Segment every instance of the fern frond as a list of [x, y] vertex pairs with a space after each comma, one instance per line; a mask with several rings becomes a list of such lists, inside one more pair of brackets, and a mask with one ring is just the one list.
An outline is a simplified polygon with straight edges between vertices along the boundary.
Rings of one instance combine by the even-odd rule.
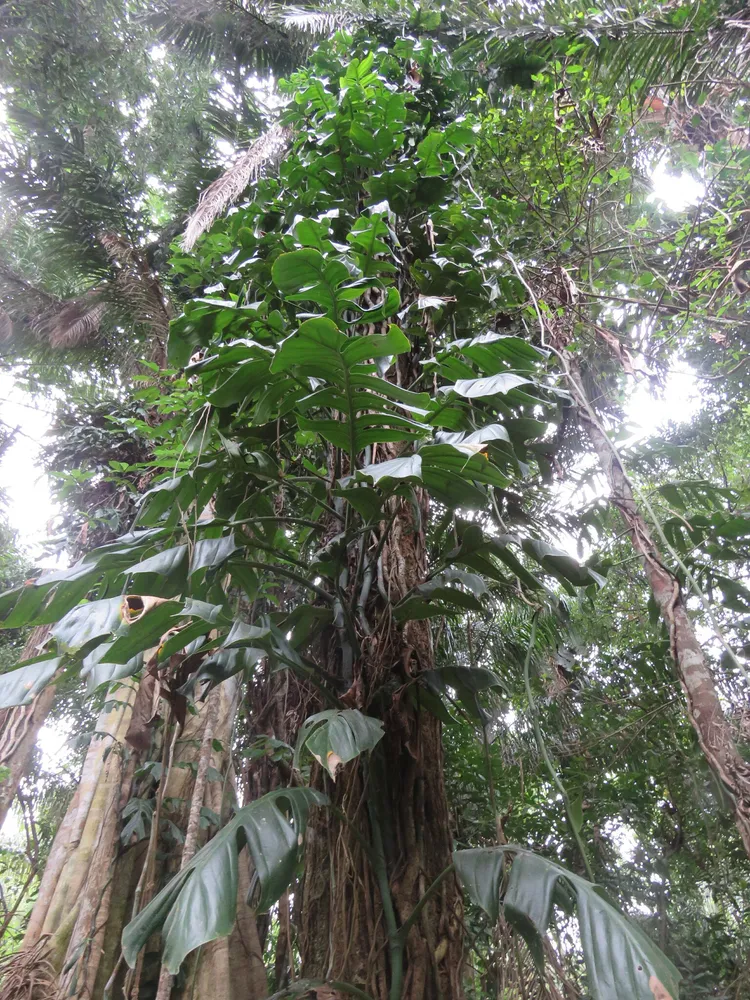
[[221, 214], [238, 199], [250, 183], [258, 178], [269, 167], [278, 163], [287, 149], [292, 135], [291, 128], [276, 125], [259, 138], [224, 174], [210, 185], [201, 195], [197, 207], [188, 220], [182, 242], [185, 251], [192, 249], [200, 236], [207, 231]]

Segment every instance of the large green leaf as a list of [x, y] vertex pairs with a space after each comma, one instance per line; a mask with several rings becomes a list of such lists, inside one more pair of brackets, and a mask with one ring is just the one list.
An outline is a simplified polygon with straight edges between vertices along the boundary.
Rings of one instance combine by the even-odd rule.
[[505, 686], [499, 677], [488, 669], [477, 667], [446, 666], [422, 672], [419, 677], [433, 692], [452, 703], [457, 702], [468, 714], [474, 720], [484, 726], [491, 720], [491, 716], [478, 699], [480, 694], [492, 691], [505, 691]]
[[476, 337], [457, 340], [446, 346], [446, 351], [456, 351], [476, 363], [486, 376], [497, 374], [502, 370], [533, 370], [544, 357], [544, 353], [521, 338], [490, 331]]
[[532, 384], [530, 379], [513, 373], [503, 372], [498, 374], [486, 377], [469, 379], [459, 379], [452, 385], [445, 387], [446, 391], [452, 391], [465, 398], [482, 398], [505, 394], [523, 384]]
[[294, 766], [298, 768], [302, 752], [306, 747], [335, 780], [337, 769], [366, 751], [372, 750], [384, 736], [382, 721], [365, 715], [355, 709], [340, 710], [332, 709], [315, 714], [308, 718], [300, 729], [294, 757]]
[[0, 709], [29, 704], [33, 699], [49, 682], [55, 674], [62, 661], [62, 657], [46, 656], [31, 661], [1, 675], [0, 676]]
[[[340, 287], [351, 277], [349, 270], [343, 262], [337, 259], [327, 259], [315, 248], [305, 248], [280, 255], [272, 266], [272, 279], [279, 289], [290, 301], [311, 301], [320, 306], [331, 319], [338, 321], [347, 303], [347, 299], [351, 300], [352, 296], [344, 293]], [[358, 296], [364, 289], [355, 290]]]
[[235, 540], [234, 535], [230, 534], [219, 538], [203, 539], [195, 544], [190, 561], [190, 571], [191, 575], [202, 569], [212, 568], [224, 562], [240, 547]]
[[171, 548], [165, 549], [127, 568], [121, 572], [131, 577], [130, 589], [140, 592], [150, 593], [156, 590], [163, 597], [174, 596], [184, 591], [187, 567], [188, 545], [184, 544]]
[[510, 845], [501, 847], [465, 850], [453, 853], [456, 868], [467, 893], [488, 915], [493, 922], [497, 921], [504, 858], [509, 852], [515, 855], [504, 897], [504, 915], [527, 940], [537, 960], [543, 960], [541, 941], [549, 926], [555, 902], [566, 903], [571, 900], [576, 904], [582, 946], [588, 977], [589, 988], [594, 1000], [651, 1000], [660, 995], [655, 988], [658, 982], [674, 1000], [678, 997], [679, 972], [638, 925], [626, 917], [606, 899], [602, 889], [556, 863], [517, 847]]
[[142, 574], [153, 573], [160, 576], [169, 577], [179, 572], [184, 563], [187, 556], [188, 548], [187, 543], [173, 548], [163, 550], [126, 568], [122, 572], [126, 574]]
[[510, 442], [508, 430], [501, 424], [494, 423], [473, 432], [438, 432], [435, 439], [440, 443], [445, 443], [469, 454], [474, 454], [485, 449], [493, 441]]
[[563, 551], [539, 539], [524, 539], [522, 545], [523, 549], [540, 563], [544, 568], [563, 581], [579, 587], [586, 586], [594, 583], [602, 587], [606, 581], [604, 577], [582, 564]]
[[162, 961], [171, 973], [176, 974], [187, 954], [202, 945], [230, 933], [236, 920], [239, 852], [247, 845], [260, 883], [259, 910], [266, 910], [277, 901], [294, 877], [305, 833], [309, 809], [316, 805], [326, 805], [327, 798], [309, 787], [274, 790], [240, 810], [220, 832], [199, 851], [185, 867], [125, 928], [122, 938], [123, 956], [132, 969], [135, 965], [138, 954], [152, 934], [161, 931], [163, 944]]
[[174, 624], [173, 617], [181, 611], [181, 601], [166, 601], [145, 597], [143, 601], [145, 606], [143, 611], [138, 613], [124, 629], [120, 629], [121, 634], [114, 641], [107, 654], [108, 662], [115, 664], [126, 664], [140, 653], [159, 644], [162, 637]]
[[58, 621], [72, 608], [82, 600], [102, 576], [102, 569], [82, 561], [66, 569], [46, 572], [37, 578], [0, 595], [0, 616], [3, 628], [15, 628], [30, 624], [52, 624]]
[[360, 470], [360, 474], [372, 478], [373, 482], [377, 483], [384, 479], [421, 478], [421, 472], [422, 460], [419, 454], [394, 459], [372, 464], [364, 467]]
[[[394, 615], [399, 620], [425, 619], [445, 614], [455, 614], [457, 610], [468, 610], [483, 613], [484, 609], [479, 599], [488, 591], [481, 577], [454, 567], [450, 567], [441, 573], [437, 574], [424, 584], [418, 586], [394, 607]], [[455, 587], [455, 583], [461, 584], [468, 589], [462, 590]]]
[[470, 127], [457, 123], [452, 123], [443, 130], [432, 129], [417, 147], [417, 166], [424, 175], [430, 177], [442, 175], [450, 171], [465, 154], [466, 150], [476, 141], [476, 137]]
[[[345, 336], [331, 320], [323, 318], [314, 318], [303, 321], [296, 333], [287, 338], [278, 350], [271, 366], [271, 371], [277, 374], [297, 366], [309, 374], [332, 381], [344, 387], [344, 376], [347, 371], [367, 361], [393, 356], [409, 350], [410, 342], [397, 325], [391, 324], [386, 334], [374, 334], [363, 336]], [[382, 392], [388, 391], [379, 379], [374, 385]], [[358, 370], [360, 380], [368, 374], [367, 368]]]
[[125, 599], [121, 597], [114, 597], [108, 599], [86, 603], [76, 607], [63, 617], [51, 631], [57, 641], [60, 649], [66, 652], [75, 652], [96, 641], [112, 635], [126, 627], [124, 615]]
[[143, 654], [139, 653], [124, 663], [114, 663], [108, 660], [108, 655], [113, 643], [100, 643], [82, 660], [81, 676], [87, 679], [87, 690], [91, 692], [101, 685], [110, 683], [131, 676], [140, 670], [143, 665]]
[[271, 371], [275, 373], [285, 371], [296, 366], [308, 367], [317, 371], [324, 377], [332, 370], [343, 370], [344, 366], [342, 350], [348, 339], [331, 319], [313, 318], [303, 322], [296, 333], [286, 339], [277, 352], [271, 366]]
[[238, 673], [253, 666], [268, 654], [263, 648], [249, 647], [232, 649], [222, 648], [211, 652], [201, 663], [199, 668], [179, 690], [187, 696], [193, 696], [196, 689], [204, 697], [209, 690]]

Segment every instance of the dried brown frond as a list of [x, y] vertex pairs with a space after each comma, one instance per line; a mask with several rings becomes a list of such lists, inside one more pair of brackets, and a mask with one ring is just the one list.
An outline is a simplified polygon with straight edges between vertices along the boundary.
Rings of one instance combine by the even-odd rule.
[[4, 342], [10, 339], [11, 335], [12, 335], [13, 325], [12, 319], [6, 311], [0, 307], [0, 342]]
[[118, 263], [123, 266], [132, 266], [134, 256], [134, 252], [132, 247], [128, 240], [116, 233], [110, 232], [106, 232], [97, 237], [113, 263]]
[[60, 304], [53, 309], [45, 312], [32, 320], [31, 327], [35, 335], [41, 340], [46, 340], [52, 348], [71, 348], [92, 340], [99, 332], [108, 307], [103, 298], [105, 286], [99, 286], [89, 290], [81, 296]]
[[146, 327], [155, 338], [164, 338], [168, 333], [171, 311], [170, 305], [155, 274], [150, 268], [144, 257], [124, 238], [114, 233], [104, 233], [99, 238], [111, 261], [116, 274], [113, 293], [121, 299], [126, 310], [133, 321]]
[[49, 960], [49, 938], [45, 935], [35, 946], [10, 955], [0, 960], [0, 1000], [55, 1000], [57, 994], [54, 968]]
[[[107, 311], [107, 305], [100, 302], [90, 308], [70, 323], [67, 316], [67, 308], [60, 315], [60, 321], [50, 330], [50, 346], [59, 348], [75, 347], [90, 340], [100, 332], [101, 323]], [[70, 307], [75, 308], [75, 302]]]
[[259, 138], [224, 174], [210, 185], [201, 195], [197, 207], [188, 220], [182, 242], [183, 248], [191, 250], [201, 235], [206, 232], [220, 215], [239, 198], [250, 183], [259, 178], [266, 169], [278, 163], [288, 148], [292, 133], [291, 128], [276, 125]]

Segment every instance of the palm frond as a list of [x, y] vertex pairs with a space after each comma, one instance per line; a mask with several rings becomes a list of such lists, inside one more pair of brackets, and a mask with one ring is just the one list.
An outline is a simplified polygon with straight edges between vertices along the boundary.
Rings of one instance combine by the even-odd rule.
[[365, 20], [367, 15], [365, 9], [359, 5], [346, 5], [338, 4], [335, 8], [314, 10], [297, 7], [288, 7], [284, 5], [279, 5], [278, 17], [285, 28], [304, 34], [321, 37], [330, 36], [340, 29], [350, 27]]
[[210, 185], [201, 195], [197, 207], [188, 220], [182, 242], [183, 248], [191, 250], [200, 236], [207, 231], [218, 217], [239, 198], [250, 183], [258, 178], [268, 168], [278, 163], [287, 149], [292, 135], [292, 129], [276, 124], [263, 135], [219, 178]]
[[83, 132], [73, 129], [67, 135], [27, 109], [11, 106], [7, 115], [14, 126], [12, 134], [5, 134], [0, 151], [0, 181], [4, 202], [16, 221], [6, 238], [15, 245], [19, 245], [18, 228], [24, 224], [34, 230], [36, 239], [45, 243], [45, 258], [65, 260], [68, 271], [77, 273], [84, 285], [107, 277], [109, 263], [96, 237], [105, 229], [126, 230], [128, 223], [127, 214], [128, 194], [115, 176], [112, 168], [104, 169], [88, 156]]
[[25, 278], [7, 262], [0, 260], [0, 299], [5, 310], [14, 315], [20, 312], [27, 315], [52, 307], [59, 303], [60, 299], [40, 287], [33, 284]]
[[36, 337], [47, 342], [54, 349], [69, 349], [92, 341], [100, 332], [108, 307], [105, 297], [106, 285], [91, 289], [79, 297], [60, 304], [57, 308], [46, 312], [32, 319], [30, 325]]
[[704, 77], [715, 80], [725, 77], [747, 90], [748, 84], [748, 69], [750, 65], [750, 11], [744, 4], [709, 31], [706, 40], [697, 53], [695, 59], [696, 67]]
[[156, 11], [148, 15], [148, 20], [163, 42], [174, 45], [191, 58], [203, 62], [214, 60], [220, 65], [233, 64], [242, 68], [271, 69], [278, 73], [288, 72], [295, 64], [295, 40], [289, 37], [283, 25], [269, 14], [268, 5], [237, 0], [172, 0], [159, 3]]
[[537, 4], [496, 5], [484, 0], [470, 0], [455, 11], [444, 16], [441, 34], [465, 37], [459, 45], [457, 56], [466, 65], [481, 61], [484, 71], [495, 69], [521, 58], [539, 57], [548, 63], [558, 59], [564, 62], [571, 43], [579, 44], [573, 62], [595, 67], [597, 73], [613, 91], [636, 88], [641, 91], [670, 83], [681, 83], [688, 93], [703, 92], [728, 80], [745, 86], [750, 58], [750, 12], [738, 5], [736, 13], [727, 13], [716, 0], [697, 4], [687, 20], [683, 19], [684, 6], [654, 3], [635, 12], [620, 6], [602, 6], [595, 10], [574, 0], [558, 0]]
[[67, 350], [94, 342], [103, 332], [119, 323], [140, 329], [149, 340], [163, 340], [167, 335], [171, 312], [169, 302], [145, 258], [122, 237], [112, 233], [105, 233], [98, 239], [110, 261], [110, 271], [106, 279], [100, 280], [81, 293], [59, 298], [34, 285], [20, 275], [8, 264], [0, 261], [0, 342], [10, 340], [16, 326], [28, 329], [36, 341], [57, 350]]

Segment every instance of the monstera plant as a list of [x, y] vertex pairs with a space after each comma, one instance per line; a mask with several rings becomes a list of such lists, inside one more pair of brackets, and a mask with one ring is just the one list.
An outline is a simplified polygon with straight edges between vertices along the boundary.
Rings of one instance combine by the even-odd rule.
[[[547, 431], [569, 398], [551, 370], [547, 348], [516, 317], [528, 294], [506, 255], [497, 219], [512, 208], [500, 199], [488, 208], [471, 182], [483, 122], [466, 79], [436, 43], [398, 36], [389, 47], [359, 45], [342, 33], [282, 86], [288, 100], [279, 117], [289, 146], [276, 175], [264, 179], [187, 254], [176, 244], [171, 268], [184, 305], [168, 336], [169, 393], [145, 385], [140, 397], [161, 412], [152, 432], [156, 471], [131, 531], [66, 569], [45, 574], [0, 597], [3, 625], [52, 624], [45, 651], [0, 678], [2, 705], [21, 705], [53, 678], [80, 671], [92, 690], [131, 691], [128, 712], [163, 695], [187, 720], [220, 691], [250, 686], [261, 665], [275, 683], [293, 675], [304, 707], [284, 783], [224, 818], [212, 813], [204, 824], [218, 829], [159, 891], [151, 867], [128, 909], [121, 954], [140, 977], [149, 974], [139, 952], [161, 931], [163, 971], [158, 996], [168, 995], [173, 975], [236, 924], [241, 869], [252, 868], [249, 902], [258, 910], [270, 909], [294, 885], [303, 983], [373, 1000], [458, 1000], [463, 994], [462, 890], [495, 921], [502, 911], [543, 965], [543, 939], [556, 911], [577, 912], [590, 992], [600, 1000], [676, 1000], [678, 975], [642, 930], [619, 913], [593, 883], [518, 845], [453, 851], [440, 728], [461, 718], [485, 733], [503, 696], [503, 682], [487, 665], [436, 662], [436, 623], [512, 602], [553, 609], [563, 595], [597, 590], [604, 579], [523, 517], [522, 490], [548, 469], [556, 442]], [[67, 957], [71, 969], [90, 953], [85, 948]]]

